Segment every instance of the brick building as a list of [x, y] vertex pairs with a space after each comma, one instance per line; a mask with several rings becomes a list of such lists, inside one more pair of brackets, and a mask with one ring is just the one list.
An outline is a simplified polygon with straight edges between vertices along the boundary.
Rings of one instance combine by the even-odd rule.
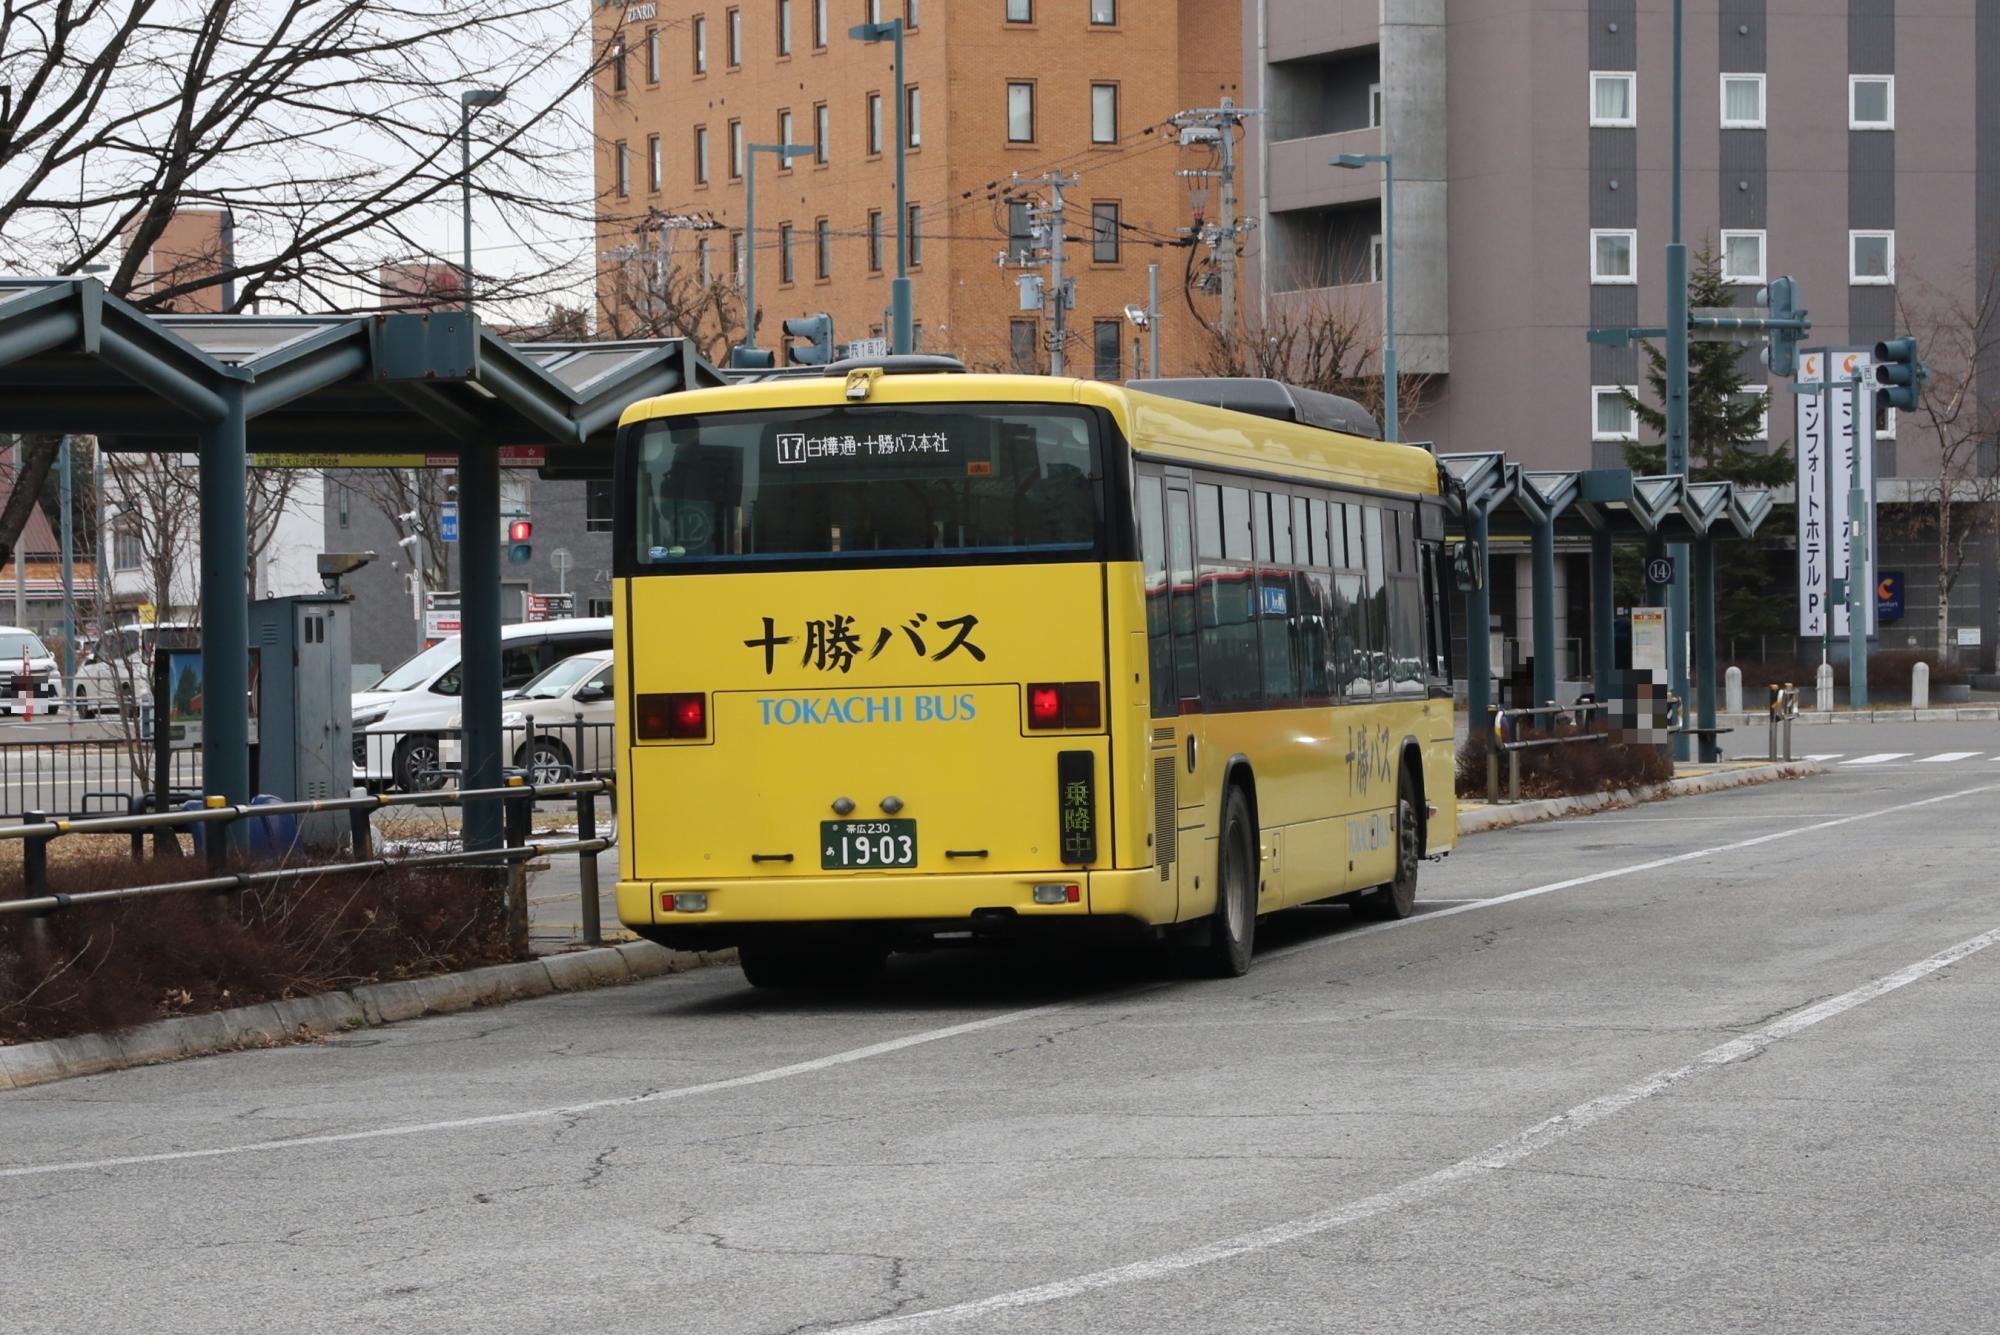
[[[761, 347], [782, 345], [781, 319], [827, 311], [839, 342], [882, 334], [895, 267], [894, 98], [906, 99], [913, 287], [919, 349], [950, 352], [986, 369], [1047, 369], [1047, 328], [1038, 311], [1020, 310], [1019, 267], [1001, 267], [995, 257], [1024, 248], [1028, 209], [1005, 200], [1009, 178], [1059, 170], [1081, 178], [1065, 195], [1068, 271], [1076, 286], [1065, 342], [1069, 369], [1116, 379], [1137, 374], [1124, 306], [1145, 304], [1148, 263], [1161, 264], [1163, 368], [1188, 366], [1198, 339], [1180, 290], [1189, 252], [1167, 245], [1195, 216], [1180, 168], [1194, 165], [1162, 122], [1175, 112], [1240, 94], [1239, 6], [1188, 0], [661, 0], [599, 9], [595, 36], [613, 57], [599, 78], [600, 324], [612, 332], [673, 332], [707, 293], [710, 307], [692, 319], [712, 357], [725, 353], [712, 298], [719, 295], [740, 329], [737, 276], [748, 244], [756, 244]], [[851, 40], [850, 25], [893, 18], [907, 23], [905, 89], [893, 88], [891, 46]], [[812, 151], [790, 163], [757, 153], [757, 235], [744, 239], [749, 143], [805, 145]]]
[[[231, 210], [214, 208], [176, 208], [169, 217], [160, 234], [145, 254], [129, 295], [136, 302], [192, 284], [198, 285], [164, 298], [162, 309], [175, 313], [217, 313], [229, 310], [233, 303], [234, 280], [223, 276], [234, 261], [234, 222]], [[121, 238], [128, 247], [136, 240], [135, 230], [129, 227]]]

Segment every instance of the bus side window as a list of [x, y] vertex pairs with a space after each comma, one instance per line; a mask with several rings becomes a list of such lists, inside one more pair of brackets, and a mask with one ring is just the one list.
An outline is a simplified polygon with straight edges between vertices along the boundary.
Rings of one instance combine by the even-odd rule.
[[1166, 545], [1162, 519], [1163, 485], [1159, 477], [1143, 476], [1139, 479], [1138, 505], [1149, 656], [1151, 714], [1155, 717], [1172, 716], [1178, 712], [1173, 657], [1171, 587], [1167, 574]]
[[1370, 644], [1370, 674], [1378, 694], [1385, 692], [1391, 679], [1389, 663], [1392, 653], [1389, 632], [1389, 617], [1382, 510], [1378, 504], [1370, 503], [1362, 506], [1366, 590], [1365, 594]]
[[1197, 484], [1194, 497], [1196, 514], [1195, 531], [1199, 539], [1198, 552], [1203, 561], [1219, 559], [1223, 556], [1220, 487], [1210, 484]]
[[1201, 675], [1197, 648], [1198, 632], [1198, 601], [1196, 595], [1196, 564], [1187, 490], [1173, 488], [1168, 493], [1168, 552], [1176, 700], [1199, 700], [1202, 694]]

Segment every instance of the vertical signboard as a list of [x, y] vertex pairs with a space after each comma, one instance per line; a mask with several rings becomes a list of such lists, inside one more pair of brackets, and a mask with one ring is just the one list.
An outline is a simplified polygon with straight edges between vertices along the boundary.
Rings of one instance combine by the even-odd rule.
[[[1799, 600], [1801, 637], [1818, 638], [1827, 634], [1826, 617], [1832, 615], [1832, 634], [1839, 639], [1849, 634], [1846, 604], [1832, 601], [1832, 581], [1847, 579], [1852, 561], [1851, 525], [1848, 520], [1849, 488], [1858, 468], [1873, 549], [1874, 469], [1872, 433], [1859, 430], [1857, 396], [1865, 410], [1871, 391], [1864, 388], [1858, 396], [1850, 384], [1858, 371], [1865, 385], [1872, 372], [1872, 358], [1863, 349], [1801, 353], [1798, 380], [1801, 385], [1819, 385], [1830, 375], [1836, 387], [1828, 395], [1802, 394], [1796, 396], [1797, 505], [1799, 518]], [[1877, 631], [1873, 599], [1861, 599], [1866, 612], [1866, 635]]]

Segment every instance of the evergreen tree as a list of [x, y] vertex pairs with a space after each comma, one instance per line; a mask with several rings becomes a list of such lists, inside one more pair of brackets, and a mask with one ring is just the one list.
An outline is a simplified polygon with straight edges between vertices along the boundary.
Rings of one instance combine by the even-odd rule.
[[[1790, 394], [1750, 394], [1739, 346], [1733, 342], [1698, 342], [1689, 344], [1688, 431], [1690, 481], [1728, 481], [1747, 489], [1773, 489], [1796, 480], [1792, 455], [1774, 440], [1764, 449], [1762, 423], [1767, 407], [1778, 421], [1791, 407]], [[1774, 513], [1751, 542], [1724, 540], [1717, 548], [1717, 630], [1720, 654], [1731, 657], [1731, 642], [1790, 633], [1796, 628], [1796, 595], [1791, 593], [1789, 556], [1781, 541], [1794, 528], [1791, 515]], [[1640, 476], [1665, 474], [1665, 434], [1666, 360], [1662, 349], [1648, 342], [1648, 386], [1658, 407], [1627, 394], [1651, 440], [1625, 446], [1627, 464]], [[1723, 278], [1719, 254], [1706, 241], [1690, 259], [1689, 307], [1727, 307], [1736, 304], [1739, 290]], [[1737, 652], [1750, 652], [1749, 643], [1738, 643]], [[1629, 562], [1636, 577], [1637, 561]]]

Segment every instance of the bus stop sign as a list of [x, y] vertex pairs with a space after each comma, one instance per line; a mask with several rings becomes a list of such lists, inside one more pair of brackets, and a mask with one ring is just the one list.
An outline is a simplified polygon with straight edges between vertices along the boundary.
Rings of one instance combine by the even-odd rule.
[[1672, 584], [1675, 573], [1675, 563], [1671, 557], [1660, 556], [1647, 559], [1645, 570], [1645, 577], [1648, 584], [1657, 587], [1664, 587]]

